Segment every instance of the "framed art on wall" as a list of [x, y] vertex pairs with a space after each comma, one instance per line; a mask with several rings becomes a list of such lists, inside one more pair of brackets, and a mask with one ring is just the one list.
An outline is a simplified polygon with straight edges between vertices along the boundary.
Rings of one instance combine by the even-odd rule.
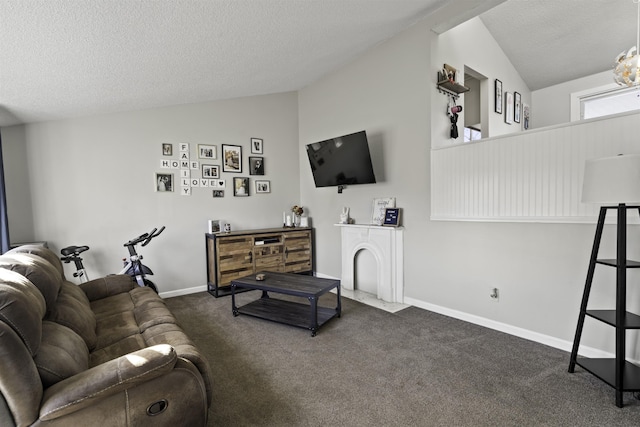
[[243, 177], [238, 177], [234, 178], [234, 196], [243, 196], [241, 197], [249, 196], [249, 178]]
[[263, 154], [263, 139], [259, 138], [251, 138], [250, 142], [251, 144], [251, 153], [254, 154]]
[[495, 83], [495, 95], [494, 93], [495, 104], [494, 108], [496, 113], [501, 114], [502, 114], [502, 82], [496, 78]]
[[173, 145], [169, 143], [163, 143], [162, 146], [162, 152], [164, 156], [172, 156], [173, 154]]
[[513, 120], [513, 109], [514, 107], [513, 94], [509, 92], [505, 92], [505, 113], [504, 117], [505, 123], [510, 124], [512, 124]]
[[223, 172], [231, 172], [242, 173], [242, 147], [234, 145], [228, 145], [222, 144], [223, 158]]
[[174, 185], [173, 174], [169, 173], [155, 173], [155, 187], [157, 192], [174, 192]]
[[256, 180], [255, 183], [255, 189], [256, 193], [270, 193], [270, 181], [266, 180]]
[[210, 145], [198, 144], [198, 156], [199, 158], [208, 159], [217, 159], [217, 149], [215, 145]]
[[262, 157], [249, 157], [250, 176], [251, 175], [264, 175], [264, 158]]
[[521, 94], [517, 92], [514, 92], [514, 120], [516, 123], [520, 123], [521, 119], [520, 117], [521, 113]]
[[215, 179], [219, 178], [219, 166], [215, 165], [202, 165], [202, 177], [205, 178], [211, 178]]

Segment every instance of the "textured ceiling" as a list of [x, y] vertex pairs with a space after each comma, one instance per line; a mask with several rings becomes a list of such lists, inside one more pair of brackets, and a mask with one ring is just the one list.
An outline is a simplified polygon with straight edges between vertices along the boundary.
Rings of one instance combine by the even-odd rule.
[[480, 15], [483, 22], [510, 60], [530, 89], [535, 90], [578, 78], [613, 69], [614, 60], [619, 53], [628, 49], [636, 44], [638, 6], [631, 0], [509, 0]]
[[298, 90], [346, 64], [358, 55], [423, 19], [429, 20], [434, 31], [439, 32], [483, 12], [482, 19], [532, 90], [609, 69], [615, 56], [635, 43], [636, 6], [631, 0], [478, 0], [0, 0], [0, 126], [39, 121]]
[[446, 3], [442, 0], [0, 0], [0, 126], [12, 124], [230, 98], [295, 90], [301, 88], [342, 65], [369, 48], [395, 35]]

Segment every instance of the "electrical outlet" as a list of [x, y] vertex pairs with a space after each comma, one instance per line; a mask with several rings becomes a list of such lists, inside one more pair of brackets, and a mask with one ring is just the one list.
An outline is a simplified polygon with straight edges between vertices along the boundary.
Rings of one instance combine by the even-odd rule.
[[499, 302], [499, 289], [497, 288], [492, 288], [490, 289], [490, 293], [489, 295], [492, 300], [496, 302]]

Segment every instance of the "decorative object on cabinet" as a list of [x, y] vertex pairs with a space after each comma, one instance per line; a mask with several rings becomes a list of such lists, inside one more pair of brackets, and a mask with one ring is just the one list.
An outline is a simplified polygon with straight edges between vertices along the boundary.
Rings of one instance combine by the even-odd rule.
[[242, 173], [242, 146], [222, 144], [223, 152], [223, 172], [229, 172]]
[[207, 277], [208, 292], [217, 297], [231, 294], [230, 284], [232, 280], [264, 271], [313, 274], [312, 228], [274, 228], [267, 229], [236, 231], [228, 233], [208, 233], [205, 237], [206, 243]]
[[213, 145], [198, 144], [198, 157], [204, 159], [217, 159], [217, 146]]
[[[640, 392], [640, 367], [626, 360], [626, 330], [640, 329], [640, 316], [627, 311], [626, 285], [627, 281], [627, 268], [640, 268], [640, 262], [627, 259], [627, 211], [632, 210], [640, 213], [640, 154], [632, 154], [588, 160], [585, 165], [582, 199], [583, 203], [596, 203], [610, 206], [601, 206], [584, 289], [568, 372], [573, 373], [577, 364], [615, 389], [615, 404], [619, 407], [623, 406], [623, 392]], [[577, 357], [586, 315], [615, 328], [615, 358], [597, 358]], [[616, 268], [616, 303], [614, 309], [587, 309], [595, 268], [597, 264]], [[598, 252], [604, 227], [607, 211], [617, 211], [617, 247], [615, 259], [598, 259]]]
[[262, 157], [249, 157], [250, 176], [251, 175], [265, 175], [265, 171], [264, 158]]
[[155, 173], [155, 187], [157, 192], [174, 192], [174, 178], [173, 180], [174, 175], [170, 173]]
[[395, 198], [391, 197], [392, 198], [377, 198], [373, 200], [372, 212], [371, 223], [375, 225], [382, 225], [385, 217], [385, 208], [395, 208]]
[[249, 196], [249, 178], [241, 177], [235, 177], [234, 180], [234, 196], [240, 196], [242, 197]]
[[514, 92], [514, 120], [517, 124], [521, 122], [521, 94], [518, 92]]
[[251, 138], [250, 142], [251, 144], [251, 153], [254, 154], [263, 154], [263, 139], [259, 138]]
[[494, 96], [495, 104], [494, 109], [496, 113], [501, 114], [502, 114], [503, 95], [502, 88], [502, 83], [499, 79], [495, 79], [495, 92]]
[[220, 220], [209, 220], [208, 223], [208, 233], [215, 233], [220, 231]]
[[270, 181], [268, 180], [256, 180], [255, 183], [255, 188], [256, 194], [263, 193], [270, 193]]

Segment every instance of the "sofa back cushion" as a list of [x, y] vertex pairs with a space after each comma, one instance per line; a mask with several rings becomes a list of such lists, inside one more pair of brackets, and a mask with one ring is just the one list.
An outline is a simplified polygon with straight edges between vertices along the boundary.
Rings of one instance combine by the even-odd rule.
[[84, 371], [88, 369], [89, 363], [89, 352], [87, 346], [82, 338], [72, 330], [66, 327], [56, 323], [44, 320], [42, 328], [42, 339], [40, 348], [34, 360], [42, 381], [44, 387], [46, 388], [64, 379]]
[[59, 293], [62, 281], [58, 272], [50, 263], [41, 257], [35, 255], [24, 253], [18, 253], [8, 254], [0, 256], [0, 268], [16, 272], [25, 277], [36, 286], [44, 298], [48, 310], [52, 309]]
[[29, 280], [17, 273], [9, 270], [0, 269], [0, 320], [13, 329], [23, 342], [32, 357], [37, 353], [41, 339], [42, 329], [42, 319], [45, 313], [45, 302], [42, 295]]
[[22, 253], [26, 253], [39, 256], [47, 260], [56, 270], [59, 274], [61, 279], [65, 280], [64, 269], [62, 263], [60, 259], [56, 253], [49, 249], [41, 245], [35, 244], [26, 244], [14, 248], [7, 252], [7, 254]]
[[[85, 342], [89, 350], [93, 350], [97, 344], [96, 325], [96, 320], [93, 312], [86, 297], [78, 287], [68, 282], [63, 282], [54, 308], [47, 314], [46, 319], [67, 327], [80, 336]], [[81, 295], [85, 296], [82, 299]]]

